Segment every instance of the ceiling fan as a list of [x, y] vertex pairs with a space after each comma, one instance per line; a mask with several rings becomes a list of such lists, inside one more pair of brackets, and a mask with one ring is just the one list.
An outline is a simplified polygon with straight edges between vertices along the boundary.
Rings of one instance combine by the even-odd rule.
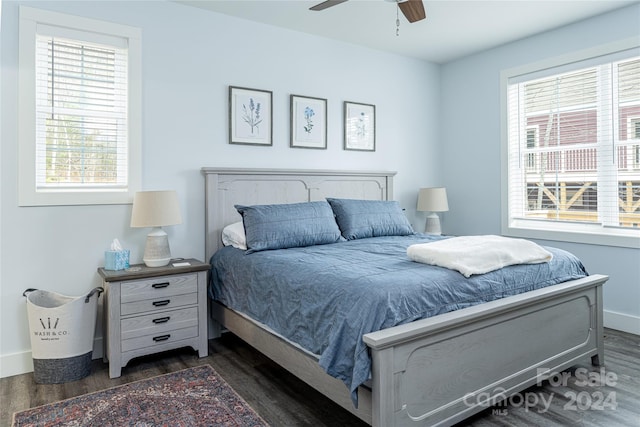
[[[411, 23], [416, 22], [426, 18], [426, 14], [422, 0], [387, 0], [390, 1], [397, 2], [398, 6], [407, 19]], [[326, 0], [310, 8], [310, 10], [316, 11], [320, 11], [347, 1], [348, 0]]]

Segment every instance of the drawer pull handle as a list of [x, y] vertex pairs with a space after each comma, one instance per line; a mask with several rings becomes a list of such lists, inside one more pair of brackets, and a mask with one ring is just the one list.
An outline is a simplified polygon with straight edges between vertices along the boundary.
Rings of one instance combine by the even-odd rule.
[[156, 307], [165, 306], [169, 304], [170, 304], [170, 300], [166, 299], [168, 300], [155, 301], [151, 304]]
[[170, 319], [170, 317], [168, 316], [166, 317], [165, 317], [154, 319], [151, 321], [155, 324], [159, 324], [168, 322]]
[[153, 337], [153, 340], [156, 342], [165, 341], [169, 339], [171, 335], [170, 334], [166, 334], [161, 336]]
[[164, 282], [162, 283], [156, 283], [151, 286], [155, 289], [160, 289], [168, 287], [170, 284], [170, 282]]

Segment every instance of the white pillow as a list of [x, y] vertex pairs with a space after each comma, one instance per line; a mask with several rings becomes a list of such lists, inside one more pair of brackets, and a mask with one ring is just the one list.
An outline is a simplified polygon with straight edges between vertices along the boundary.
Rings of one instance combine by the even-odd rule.
[[228, 225], [224, 228], [222, 232], [222, 241], [225, 246], [232, 246], [239, 249], [243, 250], [247, 250], [246, 239], [245, 233], [244, 226], [242, 221]]

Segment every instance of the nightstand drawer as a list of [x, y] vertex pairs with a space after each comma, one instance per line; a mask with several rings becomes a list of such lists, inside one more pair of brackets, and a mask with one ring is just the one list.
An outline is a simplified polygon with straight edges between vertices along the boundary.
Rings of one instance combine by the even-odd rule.
[[121, 315], [124, 316], [140, 313], [159, 311], [197, 304], [198, 300], [198, 293], [190, 293], [188, 294], [169, 296], [158, 296], [151, 299], [142, 300], [121, 304]]
[[150, 299], [154, 299], [197, 292], [197, 279], [196, 275], [191, 274], [189, 275], [181, 275], [163, 276], [150, 279], [135, 281], [128, 281], [121, 284], [121, 304]]
[[121, 336], [123, 340], [131, 339], [147, 335], [161, 335], [169, 332], [173, 330], [188, 328], [198, 325], [198, 311], [197, 307], [192, 307], [184, 309], [165, 311], [158, 313], [127, 318], [122, 320], [121, 325]]
[[160, 345], [174, 342], [199, 336], [198, 335], [198, 326], [180, 329], [176, 330], [168, 331], [164, 333], [153, 334], [131, 339], [123, 340], [121, 346], [123, 352], [147, 348], [151, 350], [154, 345]]

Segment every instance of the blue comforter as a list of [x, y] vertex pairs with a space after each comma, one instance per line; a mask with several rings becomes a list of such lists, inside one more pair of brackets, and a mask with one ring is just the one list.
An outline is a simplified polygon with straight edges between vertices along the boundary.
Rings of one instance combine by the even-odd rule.
[[545, 248], [554, 254], [550, 263], [512, 266], [466, 279], [462, 274], [449, 269], [417, 263], [407, 259], [406, 248], [413, 244], [441, 238], [420, 234], [406, 236], [378, 237], [324, 245], [249, 253], [230, 247], [221, 248], [211, 259], [212, 268], [210, 297], [265, 324], [281, 335], [319, 356], [319, 364], [329, 374], [342, 380], [349, 388], [357, 405], [357, 387], [369, 379], [371, 362], [362, 336], [367, 333], [582, 277], [588, 275], [581, 262], [570, 253], [554, 248]]

